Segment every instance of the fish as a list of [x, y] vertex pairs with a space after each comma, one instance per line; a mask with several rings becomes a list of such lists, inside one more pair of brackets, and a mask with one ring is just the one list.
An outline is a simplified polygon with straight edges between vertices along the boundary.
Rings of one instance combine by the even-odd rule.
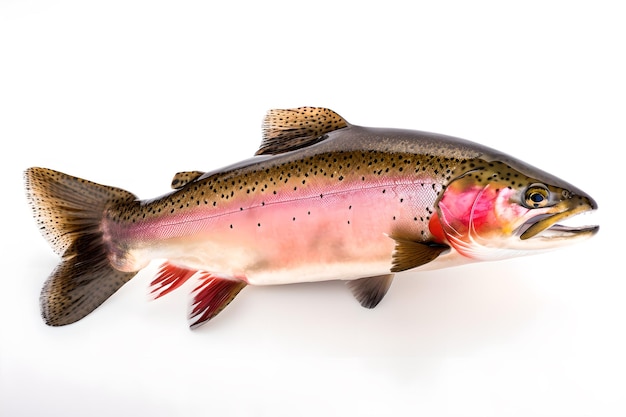
[[26, 197], [40, 231], [61, 261], [44, 283], [40, 296], [41, 314], [46, 325], [63, 326], [85, 318], [152, 261], [162, 262], [149, 288], [155, 300], [194, 280], [187, 320], [193, 329], [216, 317], [247, 286], [342, 280], [362, 307], [375, 308], [385, 296], [396, 274], [411, 270], [428, 270], [540, 253], [589, 238], [598, 232], [599, 225], [565, 226], [563, 220], [598, 209], [593, 198], [573, 185], [500, 151], [460, 138], [414, 130], [366, 127], [352, 124], [332, 110], [318, 106], [269, 110], [263, 121], [263, 135], [260, 147], [250, 158], [213, 171], [190, 171], [175, 173], [169, 191], [157, 198], [142, 200], [124, 189], [103, 185], [46, 168], [30, 167], [24, 173]]

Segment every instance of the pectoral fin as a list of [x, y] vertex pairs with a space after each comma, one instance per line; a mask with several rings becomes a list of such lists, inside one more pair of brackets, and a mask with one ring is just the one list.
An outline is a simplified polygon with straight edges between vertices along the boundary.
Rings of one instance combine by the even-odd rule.
[[369, 277], [348, 281], [346, 281], [346, 284], [354, 296], [364, 308], [375, 308], [383, 298], [391, 285], [394, 275], [389, 273], [388, 275], [384, 275]]
[[434, 260], [442, 253], [448, 250], [449, 246], [440, 244], [424, 243], [398, 237], [390, 236], [395, 240], [396, 244], [394, 252], [392, 256], [392, 265], [391, 272], [399, 272], [418, 267], [426, 264]]

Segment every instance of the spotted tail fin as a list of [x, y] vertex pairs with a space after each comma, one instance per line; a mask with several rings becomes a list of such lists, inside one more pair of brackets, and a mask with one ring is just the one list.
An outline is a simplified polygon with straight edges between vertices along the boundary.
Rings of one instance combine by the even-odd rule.
[[106, 208], [113, 204], [131, 203], [136, 201], [136, 197], [127, 191], [98, 184], [44, 168], [30, 168], [24, 173], [27, 198], [41, 232], [56, 253], [62, 257], [62, 261], [45, 282], [40, 296], [41, 312], [46, 323], [53, 326], [59, 326], [76, 322], [90, 313], [133, 277], [137, 272], [123, 272], [115, 269], [110, 264], [100, 225]]

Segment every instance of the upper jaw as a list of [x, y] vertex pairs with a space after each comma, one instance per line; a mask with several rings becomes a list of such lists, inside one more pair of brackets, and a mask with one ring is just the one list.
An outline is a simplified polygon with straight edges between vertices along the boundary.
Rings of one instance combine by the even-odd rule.
[[597, 204], [591, 198], [585, 197], [580, 197], [575, 199], [570, 199], [562, 201], [528, 221], [518, 229], [519, 236], [521, 240], [526, 240], [531, 238], [554, 239], [570, 239], [575, 238], [590, 237], [597, 233], [599, 229], [598, 225], [584, 226], [567, 226], [556, 223], [580, 214], [590, 212], [597, 209]]

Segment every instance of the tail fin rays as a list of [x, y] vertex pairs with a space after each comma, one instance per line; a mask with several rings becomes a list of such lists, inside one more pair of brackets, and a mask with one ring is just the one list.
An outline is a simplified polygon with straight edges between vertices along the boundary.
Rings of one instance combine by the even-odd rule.
[[114, 269], [110, 264], [100, 225], [106, 208], [114, 204], [130, 203], [136, 200], [135, 196], [127, 191], [94, 183], [44, 168], [30, 168], [25, 172], [26, 194], [41, 232], [57, 254], [61, 255], [63, 259], [44, 284], [40, 299], [42, 316], [48, 325], [59, 326], [69, 324], [79, 320], [90, 313], [133, 277], [137, 272], [124, 272]]
[[73, 249], [77, 251], [75, 255], [64, 256], [63, 261], [56, 267], [43, 286], [40, 298], [41, 313], [47, 325], [60, 326], [70, 324], [81, 319], [93, 311], [134, 276], [137, 272], [122, 272], [112, 268], [102, 245], [95, 245], [87, 241], [93, 237], [87, 235], [80, 239], [86, 241], [80, 243]]

